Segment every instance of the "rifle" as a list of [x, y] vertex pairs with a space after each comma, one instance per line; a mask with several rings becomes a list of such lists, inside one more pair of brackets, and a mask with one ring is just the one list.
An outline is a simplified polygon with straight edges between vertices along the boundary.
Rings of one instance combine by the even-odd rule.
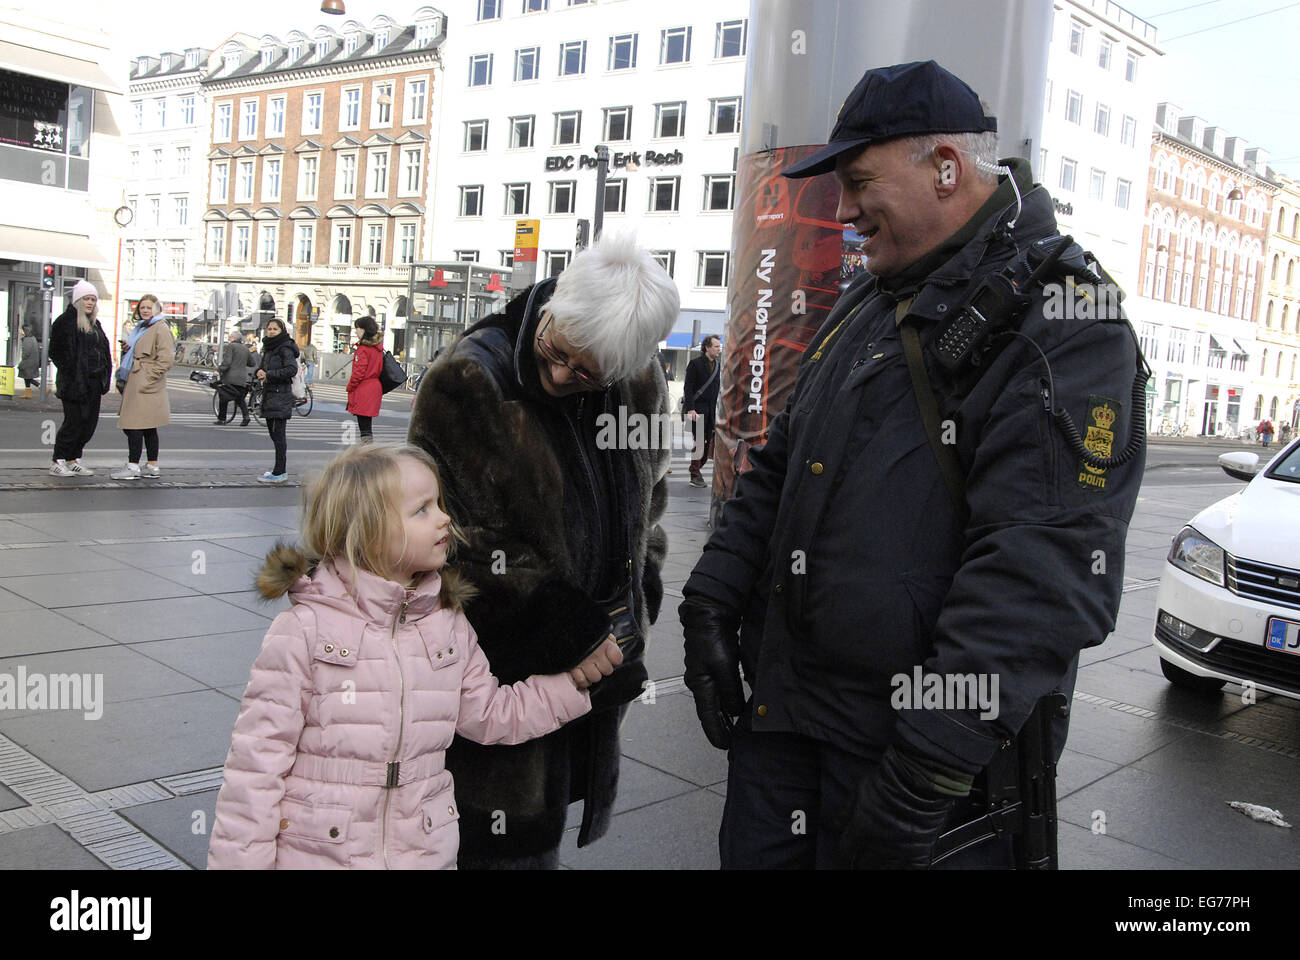
[[946, 831], [937, 841], [932, 866], [986, 840], [1007, 835], [1012, 837], [1016, 870], [1058, 870], [1056, 791], [1056, 766], [1052, 732], [1052, 720], [1068, 703], [1062, 693], [1053, 693], [1040, 699], [1014, 740], [1006, 741], [990, 763], [977, 777], [972, 789], [972, 797], [985, 811], [975, 819]]

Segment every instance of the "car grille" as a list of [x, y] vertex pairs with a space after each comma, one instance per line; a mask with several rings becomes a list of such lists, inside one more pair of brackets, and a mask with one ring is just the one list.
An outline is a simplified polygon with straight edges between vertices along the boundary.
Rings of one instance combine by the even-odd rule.
[[1300, 609], [1300, 570], [1282, 567], [1234, 557], [1229, 554], [1227, 558], [1227, 586], [1233, 592], [1241, 596], [1260, 601]]
[[1300, 696], [1300, 656], [1269, 650], [1262, 645], [1224, 638], [1208, 653], [1200, 651], [1158, 625], [1155, 631], [1161, 640], [1186, 658], [1202, 666], [1243, 679], [1285, 690], [1296, 696]]

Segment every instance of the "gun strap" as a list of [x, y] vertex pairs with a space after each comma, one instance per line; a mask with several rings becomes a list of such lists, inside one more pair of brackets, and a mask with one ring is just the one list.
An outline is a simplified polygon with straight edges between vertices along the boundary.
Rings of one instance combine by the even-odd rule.
[[907, 363], [915, 397], [928, 440], [955, 508], [960, 515], [964, 510], [964, 481], [959, 463], [952, 447], [942, 442], [939, 406], [926, 370], [916, 324], [903, 322], [912, 302], [910, 298], [899, 303], [896, 309], [896, 323], [899, 328], [904, 356]]

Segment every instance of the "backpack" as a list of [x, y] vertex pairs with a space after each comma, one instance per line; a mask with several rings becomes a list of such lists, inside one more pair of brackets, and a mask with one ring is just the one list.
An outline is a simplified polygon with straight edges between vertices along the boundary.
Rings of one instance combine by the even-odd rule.
[[303, 372], [303, 365], [299, 361], [295, 374], [290, 382], [290, 386], [292, 394], [295, 399], [303, 399], [306, 395], [306, 387]]

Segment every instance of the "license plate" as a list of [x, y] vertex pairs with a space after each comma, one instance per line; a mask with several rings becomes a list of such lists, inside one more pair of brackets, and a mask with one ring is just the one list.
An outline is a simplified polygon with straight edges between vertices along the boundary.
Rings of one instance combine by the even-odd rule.
[[1265, 645], [1267, 649], [1293, 654], [1300, 655], [1300, 622], [1290, 621], [1277, 618], [1270, 618], [1268, 622], [1268, 628]]

